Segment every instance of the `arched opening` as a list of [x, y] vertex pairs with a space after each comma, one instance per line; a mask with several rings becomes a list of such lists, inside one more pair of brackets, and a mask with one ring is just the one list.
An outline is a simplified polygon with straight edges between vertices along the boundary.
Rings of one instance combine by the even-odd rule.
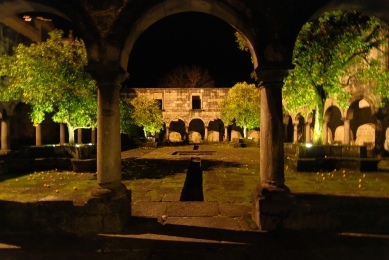
[[190, 121], [188, 131], [189, 131], [188, 135], [188, 139], [189, 143], [202, 143], [205, 137], [205, 131], [204, 122], [200, 119], [194, 119]]
[[209, 121], [208, 130], [208, 140], [206, 141], [212, 142], [216, 142], [223, 141], [224, 133], [224, 124], [221, 119], [217, 119], [210, 122]]
[[369, 103], [365, 99], [361, 99], [356, 101], [351, 104], [349, 110], [353, 110], [353, 117], [350, 121], [350, 130], [356, 135], [354, 140], [356, 145], [363, 145], [367, 146], [370, 150], [374, 147], [375, 141], [375, 126], [376, 120], [371, 111], [371, 107]]
[[[341, 112], [338, 107], [334, 106], [330, 106], [332, 107], [328, 108], [325, 114], [327, 119], [324, 120], [328, 120], [327, 126], [328, 128], [328, 143], [331, 144], [338, 143], [342, 143], [343, 141], [343, 134], [340, 134], [341, 136], [337, 138], [335, 136], [336, 131], [340, 126], [343, 127], [343, 124]], [[338, 129], [339, 133], [344, 133], [344, 130], [343, 132], [339, 130]]]
[[[239, 82], [245, 81], [250, 83], [255, 81], [249, 77], [253, 67], [249, 53], [239, 50], [235, 41], [235, 34], [236, 30], [224, 21], [214, 16], [198, 12], [186, 12], [169, 16], [157, 21], [141, 34], [134, 46], [130, 55], [128, 63], [127, 70], [131, 76], [123, 84], [125, 88], [144, 88], [165, 87], [162, 80], [167, 74], [172, 73], [174, 69], [195, 65], [204, 71], [208, 71], [209, 75], [214, 79], [215, 87], [230, 87]], [[152, 76], [149, 75], [152, 70]]]
[[176, 143], [186, 141], [186, 132], [185, 125], [184, 121], [178, 119], [175, 121], [170, 122], [169, 134], [168, 138], [167, 138], [169, 142]]

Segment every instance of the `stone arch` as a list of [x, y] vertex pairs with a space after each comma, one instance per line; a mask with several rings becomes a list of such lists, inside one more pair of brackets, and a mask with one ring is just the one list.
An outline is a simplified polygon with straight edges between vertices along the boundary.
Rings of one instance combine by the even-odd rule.
[[343, 119], [342, 109], [336, 104], [334, 104], [326, 109], [324, 115], [324, 122], [327, 122], [327, 139], [329, 144], [331, 144], [335, 142], [335, 136], [336, 130], [338, 127], [343, 125], [342, 117]]
[[186, 125], [187, 125], [185, 121], [181, 119], [177, 118], [178, 119], [174, 119], [169, 122], [169, 136], [167, 136], [167, 140], [171, 142], [181, 142], [186, 140]]
[[51, 6], [38, 3], [30, 1], [18, 0], [15, 1], [9, 2], [3, 2], [0, 6], [0, 21], [10, 16], [21, 13], [36, 12], [42, 12], [54, 14], [70, 21], [72, 20], [64, 13], [59, 11]]
[[374, 147], [375, 141], [375, 134], [376, 128], [374, 124], [368, 123], [359, 126], [356, 132], [356, 136], [355, 143], [356, 145], [365, 146], [370, 150]]
[[211, 121], [209, 121], [208, 126], [208, 136], [207, 141], [214, 142], [216, 142], [223, 141], [224, 137], [224, 127], [226, 126], [222, 120], [220, 119], [215, 119]]
[[191, 119], [190, 120], [188, 130], [188, 139], [189, 143], [198, 143], [202, 142], [203, 139], [204, 141], [205, 133], [205, 125], [204, 121], [200, 118], [193, 118]]
[[126, 38], [123, 49], [122, 48], [119, 64], [126, 70], [131, 51], [140, 35], [150, 26], [156, 22], [168, 16], [185, 12], [199, 12], [208, 14], [219, 18], [226, 22], [242, 34], [247, 44], [252, 57], [254, 68], [258, 67], [258, 62], [256, 52], [253, 46], [256, 46], [256, 42], [255, 38], [252, 34], [251, 28], [240, 18], [236, 12], [226, 5], [216, 0], [191, 0], [181, 1], [167, 0], [158, 4], [157, 4], [150, 8], [135, 22]]

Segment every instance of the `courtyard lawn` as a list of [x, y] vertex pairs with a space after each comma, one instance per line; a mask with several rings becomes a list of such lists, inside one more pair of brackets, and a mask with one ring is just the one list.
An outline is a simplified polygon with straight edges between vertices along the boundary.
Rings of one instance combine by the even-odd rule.
[[[190, 156], [173, 155], [178, 150], [192, 150], [192, 145], [184, 147], [167, 147], [148, 149], [135, 149], [122, 152], [122, 178], [125, 185], [132, 190], [132, 197], [133, 203], [140, 201], [179, 201], [190, 160]], [[232, 148], [231, 146], [219, 144], [220, 145], [204, 145], [199, 149], [217, 151], [212, 155], [202, 155], [203, 185], [204, 200], [239, 205], [251, 205], [251, 193], [259, 183], [259, 148], [254, 147], [244, 148]], [[96, 187], [96, 176], [89, 173], [74, 173], [70, 171], [53, 171], [34, 172], [18, 175], [0, 174], [0, 200], [4, 200], [20, 202], [33, 202], [41, 200], [72, 200], [81, 205], [90, 197], [90, 191]], [[379, 165], [379, 172], [362, 172], [347, 170], [340, 170], [329, 172], [296, 172], [285, 167], [285, 176], [286, 184], [294, 194], [322, 194], [326, 195], [389, 198], [389, 161], [381, 161]]]

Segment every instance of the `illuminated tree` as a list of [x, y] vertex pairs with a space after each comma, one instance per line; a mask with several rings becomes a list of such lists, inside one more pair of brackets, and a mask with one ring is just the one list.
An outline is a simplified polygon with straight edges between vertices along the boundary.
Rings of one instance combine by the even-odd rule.
[[[324, 14], [318, 19], [304, 25], [296, 41], [293, 57], [295, 69], [284, 81], [283, 95], [286, 111], [296, 112], [300, 109], [315, 110], [315, 118], [314, 143], [322, 143], [322, 132], [324, 103], [327, 98], [334, 98], [341, 107], [346, 108], [351, 95], [347, 87], [352, 83], [358, 83], [369, 84], [374, 92], [383, 98], [389, 96], [388, 87], [388, 81], [389, 75], [381, 57], [385, 54], [381, 48], [387, 45], [388, 31], [386, 25], [376, 18], [360, 14], [356, 12], [335, 11]], [[378, 56], [370, 55], [373, 49], [377, 50]]]
[[137, 128], [137, 124], [136, 126], [134, 120], [132, 117], [134, 112], [134, 108], [122, 98], [121, 98], [119, 103], [120, 109], [120, 130], [122, 134], [126, 134], [130, 135], [136, 133]]
[[221, 119], [228, 124], [233, 124], [234, 120], [237, 126], [242, 127], [244, 131], [244, 138], [248, 137], [247, 136], [247, 129], [252, 129], [260, 126], [260, 91], [256, 88], [254, 84], [248, 84], [245, 82], [240, 83], [236, 83], [234, 87], [229, 90], [227, 98], [223, 99], [220, 103], [221, 113]]
[[32, 106], [30, 117], [34, 125], [38, 125], [45, 119], [45, 113], [54, 112], [53, 121], [60, 123], [65, 123], [69, 131], [69, 143], [74, 143], [74, 131], [78, 128], [95, 128], [97, 124], [97, 88], [96, 83], [89, 74], [85, 72], [84, 68], [87, 64], [87, 59], [86, 50], [83, 41], [76, 39], [65, 42], [63, 40], [63, 32], [58, 29], [49, 33], [50, 37], [46, 42], [36, 43], [26, 46], [21, 44], [16, 47], [13, 55], [0, 57], [0, 76], [7, 76], [8, 81], [5, 86], [1, 86], [0, 97], [0, 101], [19, 100]]
[[159, 106], [158, 101], [145, 95], [140, 95], [132, 100], [131, 103], [134, 107], [134, 110], [132, 116], [135, 124], [143, 128], [145, 136], [146, 138], [148, 133], [154, 135], [159, 132], [163, 127], [164, 122], [162, 116], [162, 112]]
[[202, 70], [199, 66], [193, 65], [191, 66], [184, 66], [176, 68], [170, 73], [166, 74], [164, 78], [160, 82], [159, 87], [176, 88], [214, 88], [214, 80], [209, 74], [208, 70]]

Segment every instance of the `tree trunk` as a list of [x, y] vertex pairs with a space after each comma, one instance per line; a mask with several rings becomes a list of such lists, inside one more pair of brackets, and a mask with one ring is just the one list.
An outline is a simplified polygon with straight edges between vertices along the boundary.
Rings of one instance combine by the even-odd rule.
[[247, 136], [247, 127], [245, 126], [244, 125], [243, 130], [244, 137], [246, 140]]
[[316, 145], [322, 144], [323, 142], [323, 122], [324, 118], [323, 117], [324, 103], [320, 97], [317, 98], [315, 116], [314, 130], [313, 143]]
[[71, 126], [68, 124], [67, 124], [69, 135], [69, 144], [74, 144], [75, 140], [74, 139], [74, 134], [75, 128]]
[[147, 130], [146, 132], [145, 128], [143, 128], [145, 138], [147, 138]]

